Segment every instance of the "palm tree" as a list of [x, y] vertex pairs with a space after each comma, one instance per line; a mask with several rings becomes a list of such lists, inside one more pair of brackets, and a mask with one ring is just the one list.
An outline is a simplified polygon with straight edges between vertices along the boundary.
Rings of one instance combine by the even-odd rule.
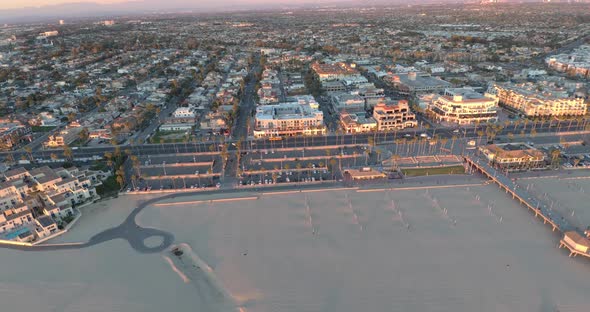
[[134, 175], [131, 176], [131, 180], [133, 187], [133, 189], [136, 189], [136, 185], [135, 183], [137, 179], [138, 178]]
[[329, 161], [330, 165], [330, 170], [332, 174], [332, 179], [335, 179], [335, 167], [337, 160], [335, 158], [331, 158]]
[[208, 168], [207, 173], [209, 176], [211, 185], [213, 183], [212, 170], [213, 169], [209, 169]]
[[453, 135], [451, 139], [451, 145], [450, 150], [452, 154], [453, 152], [453, 150], [456, 139], [457, 141], [457, 136]]
[[374, 138], [369, 136], [368, 138], [367, 136], [367, 143], [370, 148], [371, 153], [375, 144], [375, 140]]
[[300, 178], [301, 170], [302, 166], [301, 163], [297, 162], [296, 167], [296, 168], [298, 171], [298, 180], [300, 183]]
[[57, 154], [53, 153], [52, 154], [51, 152], [50, 157], [53, 161], [56, 161], [58, 158]]
[[448, 141], [448, 138], [444, 137], [440, 139], [439, 152], [440, 153], [442, 154], [442, 149], [447, 147], [446, 146], [446, 145]]
[[559, 149], [553, 149], [551, 152], [551, 165], [554, 169], [558, 168], [559, 164], [559, 159], [561, 155], [561, 153]]
[[72, 150], [69, 146], [65, 145], [64, 146], [63, 153], [65, 158], [69, 160], [72, 160], [73, 155]]
[[31, 161], [33, 160], [32, 152], [32, 148], [28, 146], [25, 146], [24, 149], [26, 152], [28, 156]]
[[391, 158], [392, 159], [391, 166], [391, 170], [392, 172], [395, 171], [398, 166], [397, 164], [401, 156], [397, 154], [393, 154]]
[[516, 129], [520, 124], [520, 120], [516, 119], [518, 120], [513, 121], [513, 126], [514, 124], [513, 131], [516, 131]]
[[577, 157], [575, 158], [574, 158], [573, 162], [573, 166], [576, 167], [577, 167], [581, 160], [581, 159]]
[[118, 175], [117, 177], [116, 175], [116, 180], [120, 187], [120, 189], [122, 189], [124, 185], [124, 181], [123, 177]]
[[397, 155], [398, 151], [398, 146], [402, 144], [404, 144], [404, 139], [399, 138], [394, 140], [395, 144], [395, 152]]

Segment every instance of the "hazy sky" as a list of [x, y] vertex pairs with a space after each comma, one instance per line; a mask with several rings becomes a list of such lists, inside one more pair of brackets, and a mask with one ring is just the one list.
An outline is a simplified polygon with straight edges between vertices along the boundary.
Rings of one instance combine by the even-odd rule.
[[127, 1], [129, 0], [0, 0], [0, 9], [8, 9], [28, 7], [34, 6], [33, 7], [49, 5], [55, 4], [68, 3], [77, 2], [75, 3], [84, 2], [89, 2], [105, 4], [121, 2]]
[[281, 3], [283, 4], [325, 2], [331, 0], [0, 0], [0, 10], [7, 9], [19, 9], [27, 7], [40, 7], [50, 5], [54, 5], [66, 3], [90, 3], [109, 4], [127, 2], [145, 2], [147, 7], [166, 8], [191, 7], [208, 7], [224, 5], [234, 5], [239, 4], [250, 5], [255, 4], [276, 4]]

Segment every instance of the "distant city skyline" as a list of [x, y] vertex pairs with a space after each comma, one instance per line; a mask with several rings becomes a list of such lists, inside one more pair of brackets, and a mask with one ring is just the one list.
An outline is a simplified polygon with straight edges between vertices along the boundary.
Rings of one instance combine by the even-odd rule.
[[54, 5], [72, 3], [86, 3], [109, 4], [125, 2], [129, 0], [9, 0], [0, 2], [0, 9], [17, 9], [29, 7], [38, 7]]
[[138, 2], [143, 2], [151, 7], [160, 8], [178, 8], [182, 7], [191, 8], [207, 7], [227, 5], [255, 5], [259, 4], [284, 3], [295, 4], [300, 3], [323, 2], [334, 2], [327, 0], [328, 1], [317, 0], [313, 1], [307, 0], [280, 1], [266, 0], [220, 0], [216, 1], [210, 0], [171, 0], [167, 1], [145, 0], [9, 0], [7, 1], [0, 1], [0, 10], [11, 9], [21, 9], [29, 7], [42, 7], [55, 5], [72, 4], [96, 4], [100, 5], [119, 4]]

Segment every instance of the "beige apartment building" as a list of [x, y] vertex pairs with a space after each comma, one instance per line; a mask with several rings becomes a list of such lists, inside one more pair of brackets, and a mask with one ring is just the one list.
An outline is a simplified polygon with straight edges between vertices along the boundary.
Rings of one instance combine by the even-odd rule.
[[488, 160], [492, 164], [497, 166], [503, 170], [512, 171], [521, 171], [546, 168], [547, 166], [544, 153], [527, 144], [519, 143], [510, 143], [508, 144], [495, 144], [479, 147], [479, 149]]
[[374, 131], [377, 129], [377, 123], [374, 118], [370, 117], [365, 117], [365, 111], [358, 113], [352, 113], [344, 112], [340, 113], [339, 119], [342, 130], [346, 133], [366, 133]]
[[377, 124], [377, 131], [387, 131], [397, 129], [402, 129], [417, 126], [416, 115], [412, 113], [406, 100], [399, 100], [396, 104], [380, 103], [375, 106], [373, 112], [373, 117]]
[[586, 114], [587, 110], [587, 105], [583, 98], [576, 98], [568, 95], [567, 91], [561, 88], [544, 85], [538, 85], [529, 83], [523, 84], [495, 84], [490, 90], [489, 94], [496, 96], [500, 104], [517, 111], [528, 117], [557, 116], [582, 116]]
[[361, 75], [353, 66], [343, 63], [328, 64], [320, 63], [314, 63], [311, 67], [318, 77], [322, 83], [328, 81], [341, 80], [348, 77]]

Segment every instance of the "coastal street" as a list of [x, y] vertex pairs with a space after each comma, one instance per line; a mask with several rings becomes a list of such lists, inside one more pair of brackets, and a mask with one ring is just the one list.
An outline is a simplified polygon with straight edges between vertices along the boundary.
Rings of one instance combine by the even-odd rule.
[[[223, 144], [227, 144], [228, 151], [234, 151], [238, 149], [236, 145], [231, 143], [241, 142], [241, 151], [283, 148], [305, 148], [312, 147], [367, 144], [371, 142], [377, 144], [401, 142], [409, 138], [416, 138], [422, 133], [426, 133], [432, 137], [445, 138], [449, 140], [454, 138], [459, 141], [479, 140], [486, 141], [486, 124], [476, 127], [462, 128], [457, 131], [453, 128], [444, 127], [431, 129], [408, 129], [395, 132], [379, 132], [364, 134], [335, 134], [323, 136], [307, 137], [286, 137], [279, 141], [266, 139], [246, 140], [230, 139], [223, 141], [216, 141], [181, 143], [147, 144], [124, 144], [117, 147], [111, 146], [73, 148], [72, 152], [74, 159], [92, 159], [92, 157], [102, 157], [105, 152], [114, 152], [116, 148], [127, 150], [136, 155], [207, 152], [212, 151], [220, 151]], [[503, 138], [518, 141], [529, 141], [535, 138], [539, 138], [541, 143], [545, 140], [554, 141], [566, 136], [560, 132], [568, 133], [588, 130], [587, 120], [573, 120], [569, 122], [559, 122], [553, 121], [534, 124], [515, 124], [504, 129], [496, 134], [496, 138]], [[16, 160], [24, 158], [35, 161], [42, 160], [50, 160], [52, 154], [63, 155], [63, 149], [33, 151], [30, 155], [25, 151], [4, 152], [0, 153], [0, 159], [6, 159], [10, 154]], [[580, 132], [576, 138], [583, 141], [587, 138]]]

